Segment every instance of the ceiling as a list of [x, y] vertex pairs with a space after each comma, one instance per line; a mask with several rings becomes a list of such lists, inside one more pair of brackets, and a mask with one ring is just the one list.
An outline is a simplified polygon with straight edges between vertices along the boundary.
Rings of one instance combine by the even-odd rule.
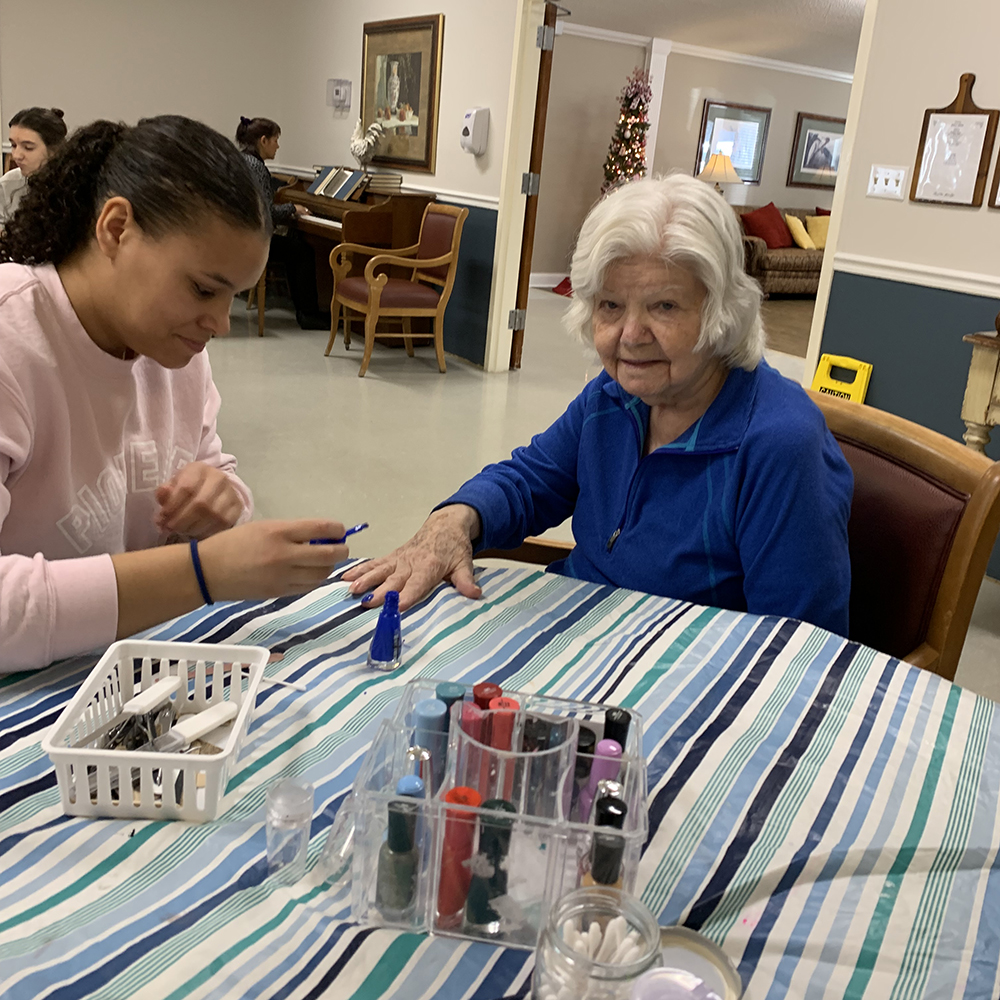
[[853, 73], [864, 8], [864, 0], [562, 0], [562, 5], [572, 10], [569, 19], [577, 24], [666, 39], [685, 43]]

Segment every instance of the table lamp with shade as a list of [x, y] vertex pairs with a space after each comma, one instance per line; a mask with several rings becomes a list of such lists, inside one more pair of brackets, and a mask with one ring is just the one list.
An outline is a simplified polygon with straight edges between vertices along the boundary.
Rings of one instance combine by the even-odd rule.
[[715, 184], [715, 190], [723, 195], [722, 184], [743, 183], [742, 179], [736, 171], [729, 156], [723, 153], [713, 153], [702, 171], [697, 175], [697, 179]]

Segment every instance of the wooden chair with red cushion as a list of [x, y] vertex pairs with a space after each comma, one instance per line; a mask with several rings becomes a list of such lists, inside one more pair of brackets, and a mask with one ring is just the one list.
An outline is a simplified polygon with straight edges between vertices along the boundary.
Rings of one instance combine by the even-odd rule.
[[[443, 318], [454, 284], [463, 225], [469, 213], [468, 208], [430, 202], [425, 209], [418, 244], [384, 254], [377, 248], [349, 243], [339, 244], [330, 254], [330, 264], [335, 279], [331, 307], [331, 332], [325, 355], [329, 355], [334, 343], [343, 308], [345, 347], [349, 349], [351, 340], [349, 311], [363, 314], [365, 321], [365, 348], [359, 375], [363, 378], [369, 366], [379, 320], [383, 318], [399, 319], [400, 331], [377, 330], [377, 337], [403, 338], [409, 356], [413, 356], [411, 320], [414, 316], [433, 318], [433, 337], [439, 370], [446, 372], [443, 338]], [[356, 254], [370, 256], [362, 275], [351, 276], [352, 256]], [[410, 271], [410, 278], [392, 277], [385, 272], [388, 267], [405, 268]]]
[[[848, 532], [852, 575], [849, 638], [953, 680], [964, 644], [973, 609], [1000, 526], [1000, 462], [994, 462], [947, 437], [882, 410], [810, 391], [853, 471], [855, 483]], [[476, 558], [496, 557], [544, 565], [567, 556], [573, 545], [530, 536], [518, 549], [483, 551]]]

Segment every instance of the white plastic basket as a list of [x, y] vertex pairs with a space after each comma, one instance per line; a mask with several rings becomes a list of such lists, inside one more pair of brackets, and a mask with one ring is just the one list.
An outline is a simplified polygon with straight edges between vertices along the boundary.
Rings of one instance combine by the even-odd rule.
[[[54, 763], [64, 812], [68, 815], [134, 819], [207, 821], [215, 817], [249, 725], [269, 651], [264, 647], [124, 640], [111, 645], [40, 745]], [[213, 742], [222, 747], [220, 753], [196, 755], [100, 749], [78, 746], [111, 727], [121, 714], [123, 705], [140, 691], [169, 676], [180, 676], [183, 683], [173, 699], [178, 718], [228, 700], [240, 706], [226, 733], [213, 734]]]

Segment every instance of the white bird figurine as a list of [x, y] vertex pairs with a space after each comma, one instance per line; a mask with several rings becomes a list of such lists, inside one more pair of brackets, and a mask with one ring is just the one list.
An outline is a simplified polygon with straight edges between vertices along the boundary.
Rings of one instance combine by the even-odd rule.
[[359, 119], [350, 141], [350, 151], [366, 174], [368, 165], [375, 153], [376, 148], [384, 132], [384, 128], [381, 122], [375, 121], [364, 131], [362, 125], [363, 120]]

